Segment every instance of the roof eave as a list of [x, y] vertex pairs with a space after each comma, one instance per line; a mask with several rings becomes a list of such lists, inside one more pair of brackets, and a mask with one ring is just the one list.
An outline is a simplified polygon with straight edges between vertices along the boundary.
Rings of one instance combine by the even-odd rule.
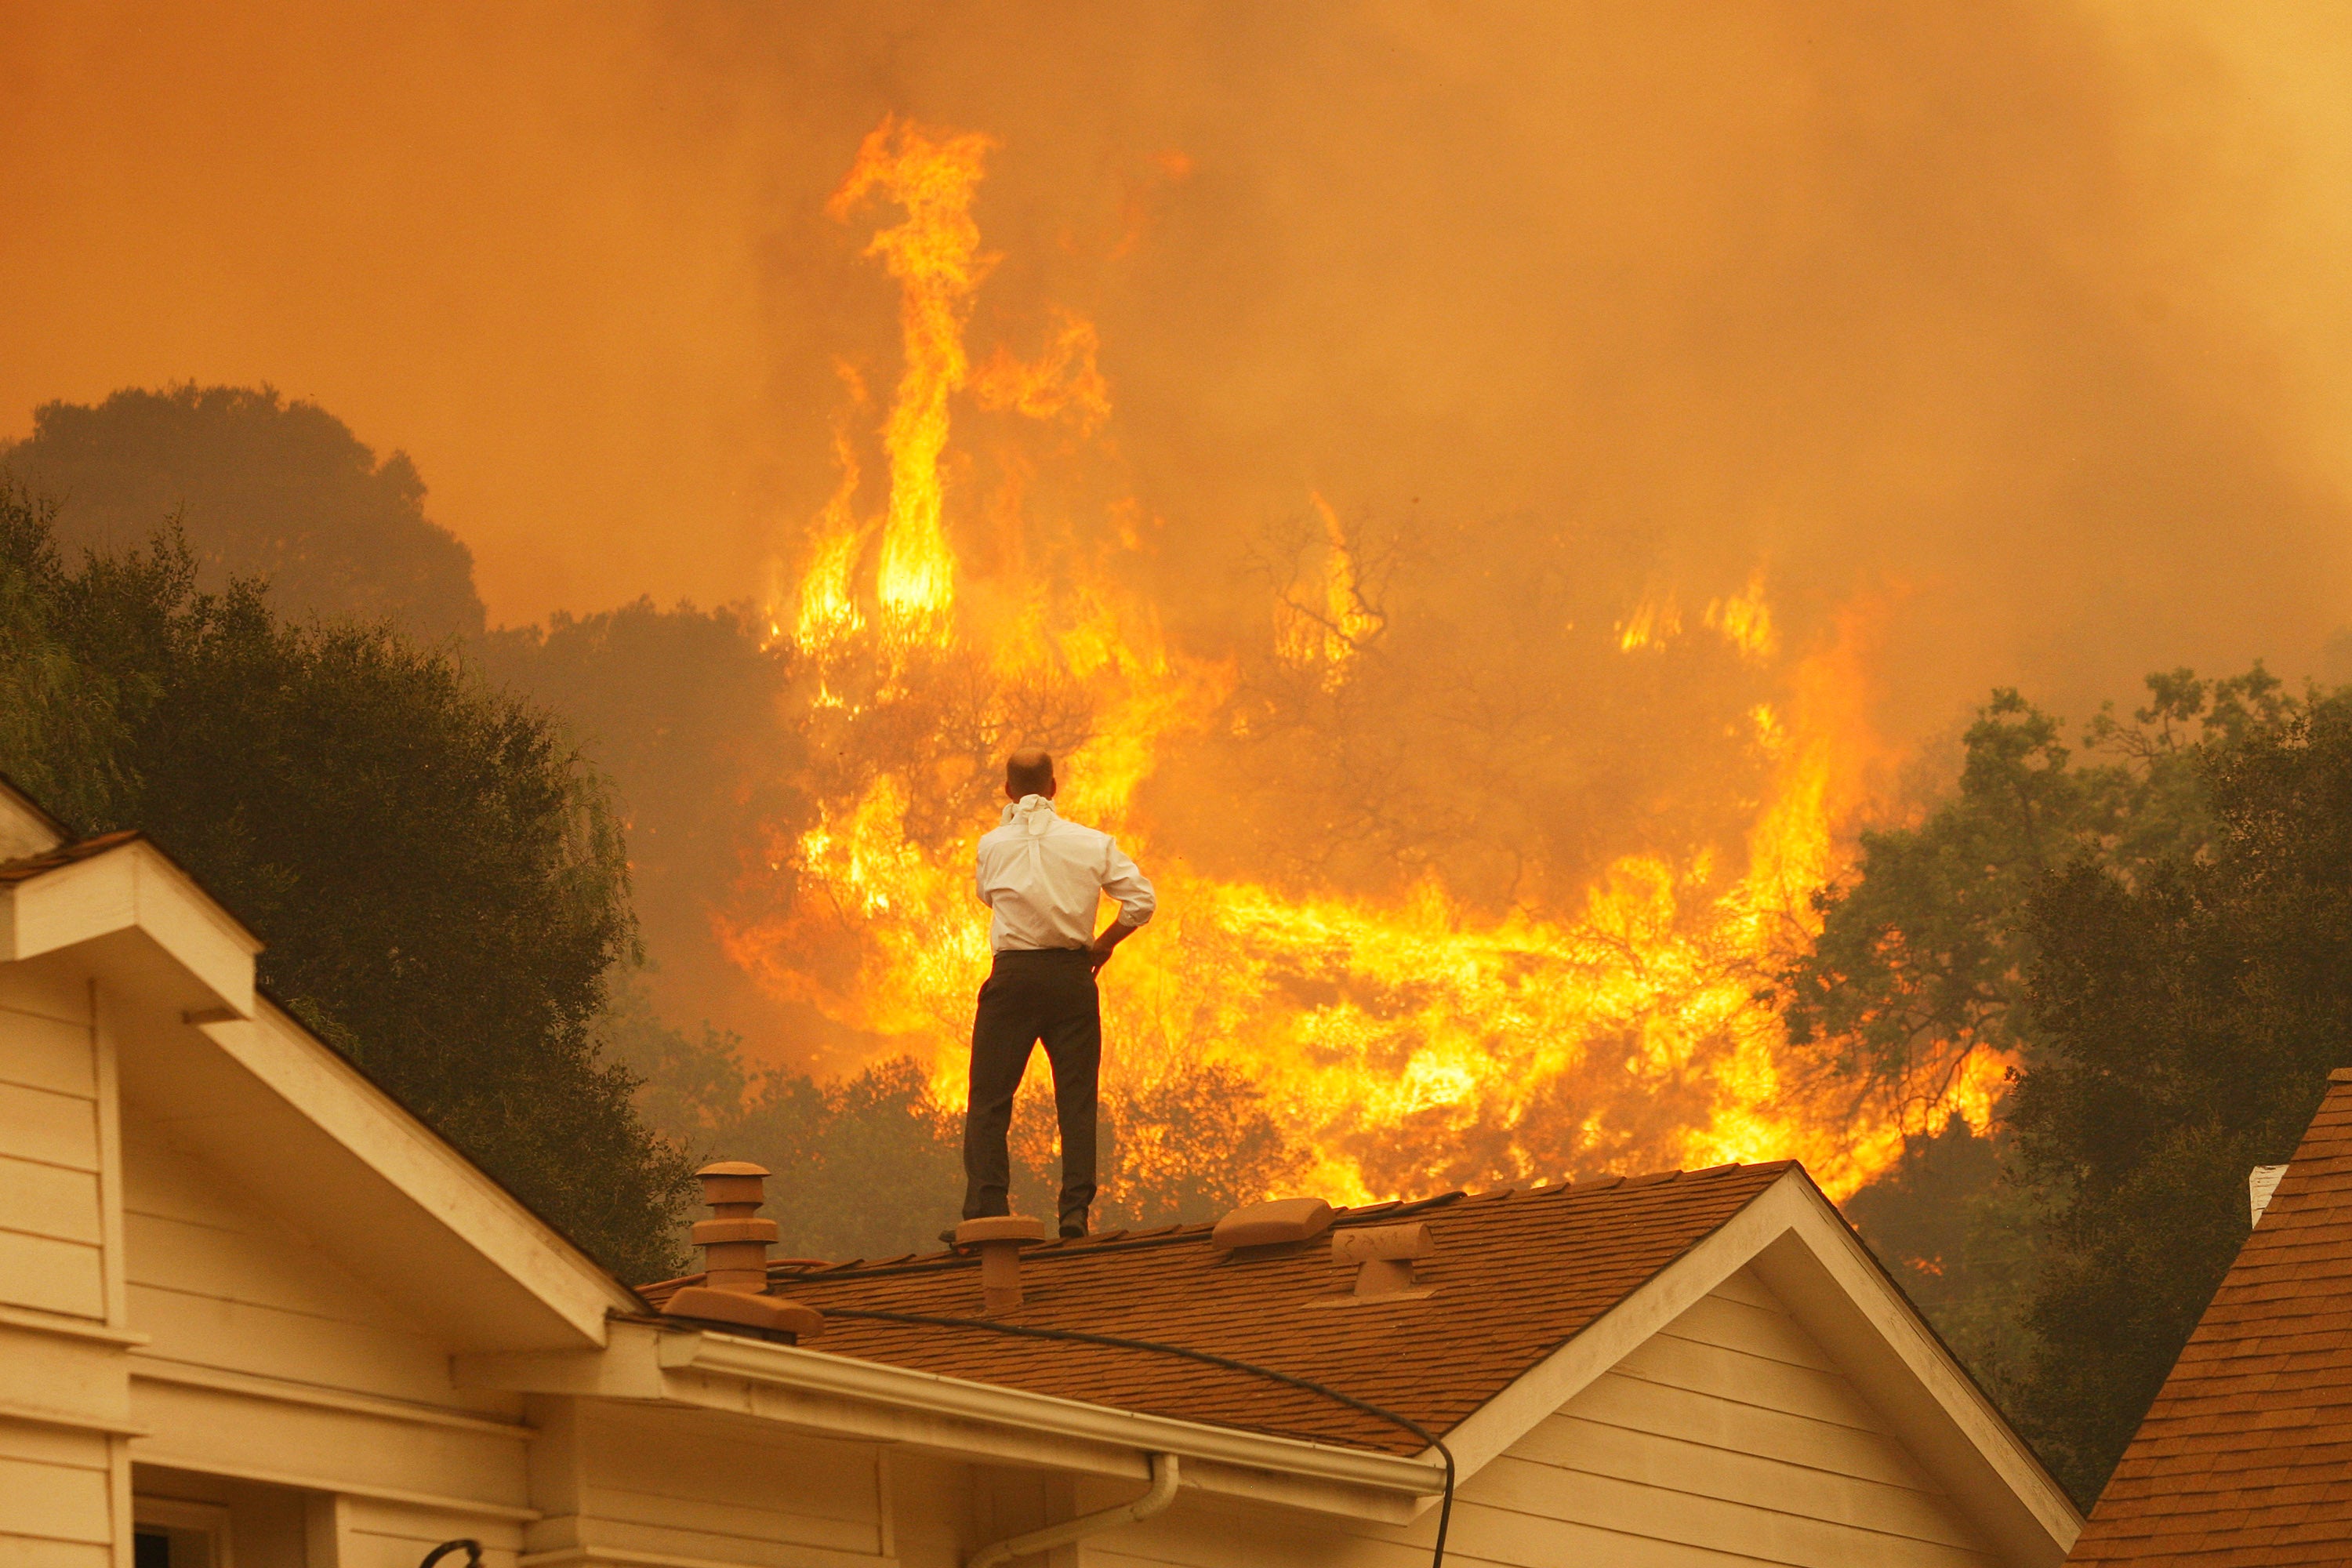
[[[179, 1142], [320, 1237], [350, 1237], [345, 1263], [399, 1300], [440, 1303], [460, 1338], [473, 1327], [519, 1334], [522, 1344], [593, 1344], [603, 1338], [608, 1311], [636, 1307], [637, 1298], [342, 1057], [255, 991], [256, 938], [162, 849], [142, 837], [127, 834], [0, 887], [0, 962], [60, 964], [100, 983], [112, 1029], [121, 1037], [121, 1090], [146, 1119], [169, 1124]], [[396, 1208], [404, 1247], [351, 1232], [353, 1213], [385, 1215]], [[289, 1181], [283, 1163], [297, 1146], [327, 1164]]]
[[596, 1352], [458, 1357], [453, 1369], [460, 1384], [517, 1392], [658, 1400], [750, 1415], [850, 1441], [901, 1443], [967, 1460], [1035, 1464], [1075, 1472], [1142, 1480], [1150, 1478], [1149, 1455], [1171, 1452], [1183, 1458], [1186, 1486], [1323, 1512], [1405, 1523], [1443, 1490], [1444, 1467], [1431, 1460], [1256, 1433], [1126, 1410], [789, 1345], [694, 1329], [615, 1321], [607, 1348]]

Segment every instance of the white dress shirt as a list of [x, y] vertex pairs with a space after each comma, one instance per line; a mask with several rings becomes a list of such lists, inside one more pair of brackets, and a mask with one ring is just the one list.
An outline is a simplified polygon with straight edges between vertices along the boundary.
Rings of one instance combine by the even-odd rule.
[[1120, 922], [1135, 927], [1148, 922], [1156, 906], [1152, 885], [1108, 834], [1059, 818], [1049, 797], [1033, 794], [1003, 807], [1000, 825], [979, 840], [975, 882], [976, 896], [992, 909], [991, 942], [993, 952], [1084, 947], [1091, 944], [1098, 900], [1107, 893], [1120, 904]]

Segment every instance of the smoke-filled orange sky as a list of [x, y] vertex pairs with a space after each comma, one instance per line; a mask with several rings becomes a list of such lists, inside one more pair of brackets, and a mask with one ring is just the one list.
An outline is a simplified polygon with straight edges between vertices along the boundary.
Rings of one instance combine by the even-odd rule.
[[741, 781], [691, 853], [637, 838], [657, 1007], [740, 1031], [754, 1061], [838, 1068], [910, 1053], [950, 1092], [985, 944], [962, 889], [1005, 744], [1052, 740], [1076, 809], [1143, 848], [1171, 912], [1108, 985], [1119, 1097], [1220, 1064], [1318, 1161], [1318, 1191], [1366, 1194], [1796, 1152], [1843, 1193], [1948, 1107], [1983, 1123], [2002, 1063], [1979, 1058], [1944, 1099], [1873, 1099], [1810, 1079], [1756, 988], [1809, 931], [1811, 890], [1840, 874], [1853, 828], [1933, 787], [1957, 723], [1998, 684], [2082, 717], [2158, 667], [2352, 679], [2352, 39], [2337, 5], [2154, 1], [1255, 4], [18, 5], [0, 5], [0, 441], [28, 432], [37, 405], [179, 382], [276, 385], [415, 460], [432, 516], [470, 547], [493, 625], [676, 598], [772, 608], [793, 683], [772, 724], [806, 763]]
[[471, 546], [494, 624], [656, 597], [755, 598], [828, 492], [836, 355], [892, 374], [894, 289], [823, 202], [886, 111], [997, 138], [975, 214], [1000, 264], [971, 329], [973, 351], [1037, 349], [1048, 300], [1096, 319], [1134, 489], [1160, 521], [1160, 601], [1196, 646], [1215, 645], [1240, 540], [1319, 492], [1343, 515], [1526, 521], [1493, 537], [1713, 595], [1765, 563], [1787, 622], [1802, 627], [1860, 589], [1893, 595], [1882, 690], [1896, 732], [1944, 726], [1989, 684], [2017, 680], [2078, 705], [2161, 663], [2313, 669], [2352, 611], [2352, 36], [2330, 5], [8, 5], [0, 45], [0, 437], [26, 433], [35, 404], [179, 380], [275, 384], [417, 461], [432, 515]]

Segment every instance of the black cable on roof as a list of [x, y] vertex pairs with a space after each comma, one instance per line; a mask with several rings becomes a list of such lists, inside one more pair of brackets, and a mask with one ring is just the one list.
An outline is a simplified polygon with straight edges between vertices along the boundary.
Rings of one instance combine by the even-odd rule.
[[1315, 1382], [1250, 1363], [1181, 1346], [1076, 1331], [1013, 1324], [995, 1321], [824, 1306], [817, 1309], [823, 1315], [926, 1327], [977, 1329], [1018, 1337], [1065, 1342], [1163, 1354], [1260, 1377], [1320, 1396], [1402, 1428], [1437, 1451], [1444, 1460], [1445, 1477], [1431, 1568], [1442, 1568], [1455, 1482], [1455, 1460], [1444, 1442], [1410, 1418]]

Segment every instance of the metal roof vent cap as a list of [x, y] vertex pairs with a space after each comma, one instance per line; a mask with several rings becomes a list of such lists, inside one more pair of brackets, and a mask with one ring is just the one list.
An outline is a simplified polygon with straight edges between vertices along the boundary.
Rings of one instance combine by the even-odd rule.
[[1356, 1300], [1410, 1299], [1429, 1294], [1432, 1288], [1417, 1286], [1413, 1260], [1434, 1256], [1436, 1249], [1426, 1223], [1417, 1222], [1343, 1229], [1333, 1233], [1332, 1254], [1334, 1264], [1360, 1266], [1352, 1292]]
[[704, 1284], [677, 1289], [663, 1305], [663, 1315], [787, 1335], [796, 1342], [821, 1333], [823, 1320], [814, 1310], [788, 1299], [768, 1294], [767, 1251], [779, 1234], [775, 1221], [755, 1217], [764, 1200], [765, 1168], [745, 1162], [720, 1162], [697, 1172], [714, 1217], [693, 1225], [690, 1238], [705, 1254]]
[[1335, 1215], [1329, 1205], [1319, 1198], [1296, 1197], [1268, 1201], [1237, 1209], [1223, 1216], [1212, 1230], [1212, 1245], [1225, 1251], [1310, 1240], [1329, 1228]]
[[1012, 1311], [1021, 1306], [1024, 1300], [1019, 1258], [1021, 1247], [1045, 1239], [1043, 1222], [1030, 1216], [1003, 1215], [963, 1220], [954, 1230], [956, 1247], [976, 1247], [980, 1253], [984, 1311], [991, 1315]]

